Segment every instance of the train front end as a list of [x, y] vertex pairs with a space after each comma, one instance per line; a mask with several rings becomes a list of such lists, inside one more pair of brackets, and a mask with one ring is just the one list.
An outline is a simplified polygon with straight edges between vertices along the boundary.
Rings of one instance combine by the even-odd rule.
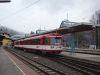
[[49, 36], [48, 35], [49, 43], [49, 44], [47, 48], [48, 48], [48, 52], [49, 52], [53, 53], [58, 54], [64, 51], [62, 41], [62, 36], [57, 34]]

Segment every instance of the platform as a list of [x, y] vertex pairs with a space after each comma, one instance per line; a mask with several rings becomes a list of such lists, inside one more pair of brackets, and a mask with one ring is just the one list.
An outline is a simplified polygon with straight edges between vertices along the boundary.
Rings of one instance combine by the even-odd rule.
[[88, 54], [76, 53], [72, 53], [72, 54], [69, 52], [62, 52], [61, 55], [67, 56], [71, 57], [84, 59], [96, 62], [100, 62], [100, 55], [96, 55]]
[[1, 46], [0, 49], [0, 75], [39, 75], [37, 73], [26, 65], [14, 56], [6, 51], [5, 52], [5, 48], [4, 50]]
[[20, 71], [12, 62], [6, 54], [0, 46], [0, 75], [23, 75]]

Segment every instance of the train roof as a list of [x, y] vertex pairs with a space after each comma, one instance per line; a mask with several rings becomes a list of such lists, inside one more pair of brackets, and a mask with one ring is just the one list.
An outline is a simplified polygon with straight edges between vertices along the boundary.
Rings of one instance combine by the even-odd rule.
[[44, 34], [34, 35], [29, 37], [23, 38], [17, 40], [15, 41], [19, 41], [26, 40], [36, 38], [49, 37], [53, 36], [52, 37], [56, 36], [57, 37], [61, 37], [62, 35], [58, 33], [46, 33], [48, 34]]

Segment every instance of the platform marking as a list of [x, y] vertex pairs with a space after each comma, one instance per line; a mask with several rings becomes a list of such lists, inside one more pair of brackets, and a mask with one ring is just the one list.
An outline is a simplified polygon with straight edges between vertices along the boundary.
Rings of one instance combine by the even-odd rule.
[[9, 58], [16, 67], [21, 71], [23, 75], [26, 75], [23, 71], [16, 63], [8, 54], [8, 53], [3, 50], [4, 52]]

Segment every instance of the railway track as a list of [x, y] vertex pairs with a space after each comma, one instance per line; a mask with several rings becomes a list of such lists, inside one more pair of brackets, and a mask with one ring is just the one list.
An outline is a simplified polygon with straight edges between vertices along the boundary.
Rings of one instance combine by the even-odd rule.
[[[100, 63], [96, 63], [95, 61], [95, 63], [88, 60], [78, 59], [79, 58], [66, 57], [59, 55], [55, 56], [54, 55], [52, 59], [51, 55], [49, 58], [49, 56], [45, 56], [40, 54], [41, 55], [37, 55], [39, 56], [50, 59], [51, 60], [55, 62], [59, 63], [64, 66], [68, 67], [78, 72], [83, 73], [79, 75], [100, 75]], [[52, 68], [54, 69], [48, 69], [50, 68], [46, 65], [48, 67], [42, 67], [45, 65], [40, 63], [41, 64], [37, 64], [37, 61], [33, 60], [35, 61], [35, 65], [37, 65], [37, 69], [35, 69], [41, 73], [39, 74], [41, 74], [45, 75], [43, 74], [48, 75], [69, 75], [68, 73], [62, 72], [61, 71], [57, 72], [57, 71], [59, 70], [56, 69]], [[27, 56], [29, 56], [29, 57], [27, 57], [24, 55], [26, 54], [20, 55], [24, 57], [22, 58], [25, 58], [26, 61], [26, 58], [30, 60], [28, 60], [29, 63], [29, 61], [33, 63], [32, 57], [30, 57], [30, 55], [30, 54], [34, 55], [31, 53]], [[43, 71], [47, 71], [47, 73], [48, 73], [50, 74], [46, 74], [45, 72], [41, 72], [41, 71], [41, 67]], [[73, 74], [69, 74], [71, 75], [73, 75]], [[39, 68], [40, 70], [38, 70]], [[57, 70], [56, 72], [55, 70], [56, 70]]]
[[[52, 60], [64, 65], [68, 67], [73, 68], [73, 69], [81, 72], [86, 75], [100, 75], [100, 63], [94, 63], [90, 61], [86, 60], [88, 61], [84, 60], [70, 57], [58, 56], [56, 56], [56, 57], [52, 59]], [[50, 57], [50, 59], [51, 59], [51, 58]]]
[[22, 61], [30, 66], [34, 68], [35, 66], [35, 71], [41, 75], [69, 75], [66, 73], [64, 73], [56, 69], [54, 69], [51, 67], [43, 64], [32, 59], [27, 57], [27, 56], [24, 55], [20, 53], [16, 53], [15, 51], [11, 50], [6, 50], [13, 54]]

